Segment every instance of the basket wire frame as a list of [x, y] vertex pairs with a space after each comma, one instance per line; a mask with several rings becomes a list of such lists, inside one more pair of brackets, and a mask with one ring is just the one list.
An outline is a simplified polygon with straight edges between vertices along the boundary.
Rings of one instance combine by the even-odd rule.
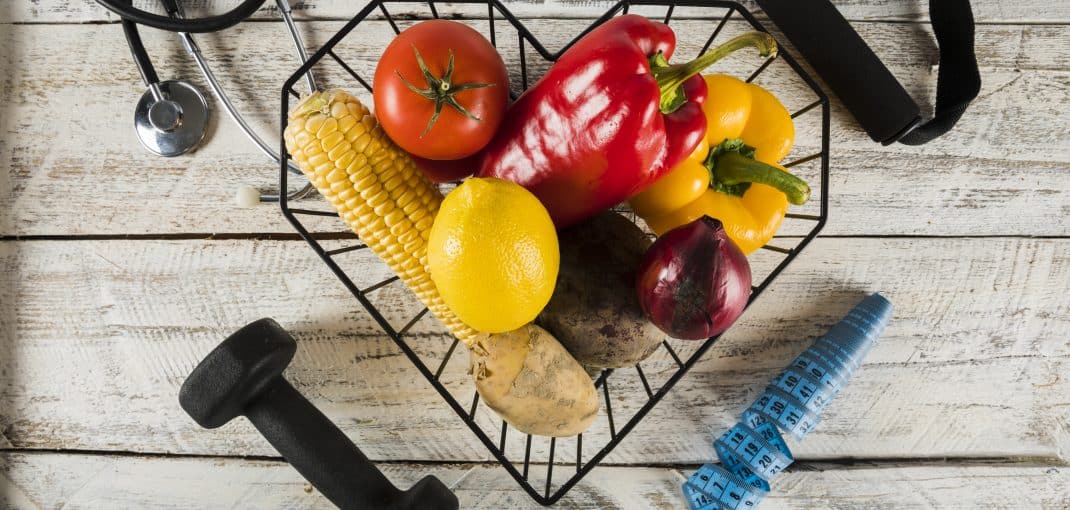
[[[595, 454], [584, 457], [584, 434], [576, 436], [575, 472], [555, 488], [553, 474], [558, 438], [550, 438], [548, 459], [543, 463], [532, 460], [532, 435], [526, 434], [523, 459], [508, 459], [506, 443], [511, 427], [502, 419], [500, 429], [486, 430], [474, 419], [481, 400], [474, 390], [472, 400], [462, 405], [444, 385], [440, 378], [448, 362], [456, 353], [459, 341], [454, 339], [436, 367], [427, 366], [406, 340], [406, 333], [428, 313], [427, 307], [396, 329], [368, 299], [369, 294], [398, 280], [395, 276], [361, 289], [335, 260], [337, 256], [366, 248], [363, 243], [326, 250], [300, 221], [300, 216], [338, 216], [333, 212], [293, 208], [283, 193], [279, 204], [284, 216], [323, 261], [489, 451], [533, 500], [543, 505], [554, 504], [609, 454], [700, 359], [719, 337], [710, 337], [685, 357], [680, 356], [669, 339], [664, 340], [660, 348], [665, 350], [675, 367], [668, 379], [656, 388], [652, 386], [640, 363], [628, 369], [604, 369], [595, 379], [595, 387], [602, 395], [609, 439]], [[482, 4], [487, 6], [486, 19], [492, 44], [498, 46], [506, 42], [498, 32], [503, 22], [516, 29], [522, 90], [529, 86], [528, 46], [546, 62], [552, 63], [582, 36], [616, 15], [628, 13], [631, 6], [661, 6], [666, 8], [662, 22], [671, 23], [676, 7], [722, 8], [725, 12], [716, 22], [701, 52], [709, 48], [730, 20], [741, 19], [757, 30], [767, 31], [745, 8], [735, 2], [715, 0], [635, 0], [618, 2], [557, 52], [551, 52], [498, 0], [451, 0], [451, 4]], [[818, 215], [788, 213], [787, 220], [813, 223], [808, 232], [792, 247], [766, 245], [761, 248], [783, 256], [761, 282], [752, 287], [748, 307], [819, 233], [828, 218], [830, 109], [828, 97], [794, 59], [782, 49], [776, 56], [766, 59], [745, 81], [753, 81], [776, 59], [783, 60], [814, 94], [814, 101], [791, 113], [793, 119], [821, 107], [820, 150], [789, 162], [783, 166], [790, 167], [820, 159], [820, 211]], [[334, 52], [334, 47], [377, 10], [396, 34], [401, 30], [387, 6], [392, 3], [420, 4], [402, 0], [372, 0], [285, 81], [281, 96], [281, 126], [285, 127], [292, 98], [299, 97], [293, 86], [314, 66], [329, 58], [358, 84], [370, 93], [372, 88], [369, 82]], [[641, 405], [624, 423], [614, 417], [611, 382], [612, 374], [633, 369], [642, 384]], [[287, 189], [289, 152], [281, 141], [280, 189]], [[544, 465], [547, 469], [543, 485], [528, 477], [532, 464]], [[406, 15], [405, 20], [440, 18], [434, 0], [424, 3], [429, 11], [425, 17]]]

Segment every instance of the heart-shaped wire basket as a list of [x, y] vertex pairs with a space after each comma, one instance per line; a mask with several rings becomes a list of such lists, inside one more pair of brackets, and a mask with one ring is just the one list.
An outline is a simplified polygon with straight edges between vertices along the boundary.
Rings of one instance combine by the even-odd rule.
[[[412, 294], [408, 308], [373, 297], [399, 279], [393, 276], [365, 284], [368, 271], [346, 270], [345, 258], [366, 247], [347, 236], [310, 234], [310, 229], [348, 230], [332, 210], [294, 207], [282, 193], [281, 212], [329, 268], [494, 457], [535, 501], [546, 506], [555, 503], [613, 450], [700, 359], [719, 337], [698, 341], [665, 340], [651, 357], [628, 369], [607, 369], [593, 374], [601, 399], [599, 416], [588, 431], [573, 438], [543, 438], [520, 433], [484, 407], [463, 369], [446, 369], [458, 357], [457, 340], [435, 321], [425, 319], [427, 311]], [[528, 19], [526, 25], [498, 0], [456, 0], [449, 2], [451, 19], [462, 21], [483, 33], [497, 48], [510, 68], [513, 100], [579, 38], [614, 16], [632, 11], [672, 25], [677, 33], [676, 60], [703, 53], [721, 38], [749, 30], [767, 30], [739, 3], [713, 0], [643, 0], [617, 3], [597, 19]], [[809, 204], [791, 209], [774, 242], [749, 256], [755, 281], [748, 308], [822, 229], [828, 213], [829, 100], [816, 83], [782, 47], [777, 56], [768, 59], [737, 52], [707, 71], [731, 74], [769, 89], [791, 110], [796, 127], [796, 145], [784, 165], [809, 182], [814, 192]], [[350, 90], [370, 106], [371, 80], [375, 63], [392, 36], [421, 20], [441, 17], [435, 1], [421, 3], [390, 0], [372, 0], [288, 78], [282, 88], [281, 119], [284, 127], [291, 104], [300, 96], [294, 88], [310, 70], [315, 71], [322, 89], [324, 83]], [[280, 189], [287, 190], [289, 153], [281, 146]], [[544, 33], [544, 37], [562, 39], [559, 50], [551, 52], [534, 32]], [[635, 215], [623, 207], [620, 211], [635, 220]]]

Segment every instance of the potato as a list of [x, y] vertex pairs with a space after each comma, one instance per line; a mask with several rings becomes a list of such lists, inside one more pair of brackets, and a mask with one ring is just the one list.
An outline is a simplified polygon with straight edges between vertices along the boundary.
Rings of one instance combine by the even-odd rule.
[[604, 368], [617, 368], [636, 364], [656, 350], [666, 335], [646, 319], [639, 305], [635, 289], [635, 273], [646, 250], [652, 243], [640, 228], [631, 221], [617, 213], [607, 212], [559, 233], [560, 259], [559, 277], [552, 299], [536, 321], [548, 329], [579, 362], [589, 366]]
[[579, 363], [546, 331], [532, 323], [511, 332], [478, 335], [470, 348], [471, 368], [477, 390], [484, 402], [515, 428], [522, 432], [535, 435], [563, 437], [579, 434], [589, 427], [598, 412], [599, 400], [592, 380]]

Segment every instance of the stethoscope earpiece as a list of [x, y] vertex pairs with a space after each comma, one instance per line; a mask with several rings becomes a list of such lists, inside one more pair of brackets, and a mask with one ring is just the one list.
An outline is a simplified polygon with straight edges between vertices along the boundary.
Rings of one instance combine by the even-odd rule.
[[241, 208], [253, 208], [261, 202], [261, 195], [259, 190], [247, 184], [243, 184], [238, 187], [236, 191], [235, 198], [236, 205]]

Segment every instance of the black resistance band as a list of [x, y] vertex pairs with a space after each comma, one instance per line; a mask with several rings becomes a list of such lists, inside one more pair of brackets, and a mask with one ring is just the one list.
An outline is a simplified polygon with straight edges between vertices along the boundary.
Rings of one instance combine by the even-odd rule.
[[974, 48], [974, 22], [969, 0], [931, 0], [929, 6], [930, 18], [940, 51], [940, 61], [934, 117], [923, 124], [918, 105], [829, 0], [755, 0], [845, 105], [872, 139], [886, 145], [898, 142], [909, 145], [919, 145], [929, 142], [950, 130], [979, 92], [981, 83]]

